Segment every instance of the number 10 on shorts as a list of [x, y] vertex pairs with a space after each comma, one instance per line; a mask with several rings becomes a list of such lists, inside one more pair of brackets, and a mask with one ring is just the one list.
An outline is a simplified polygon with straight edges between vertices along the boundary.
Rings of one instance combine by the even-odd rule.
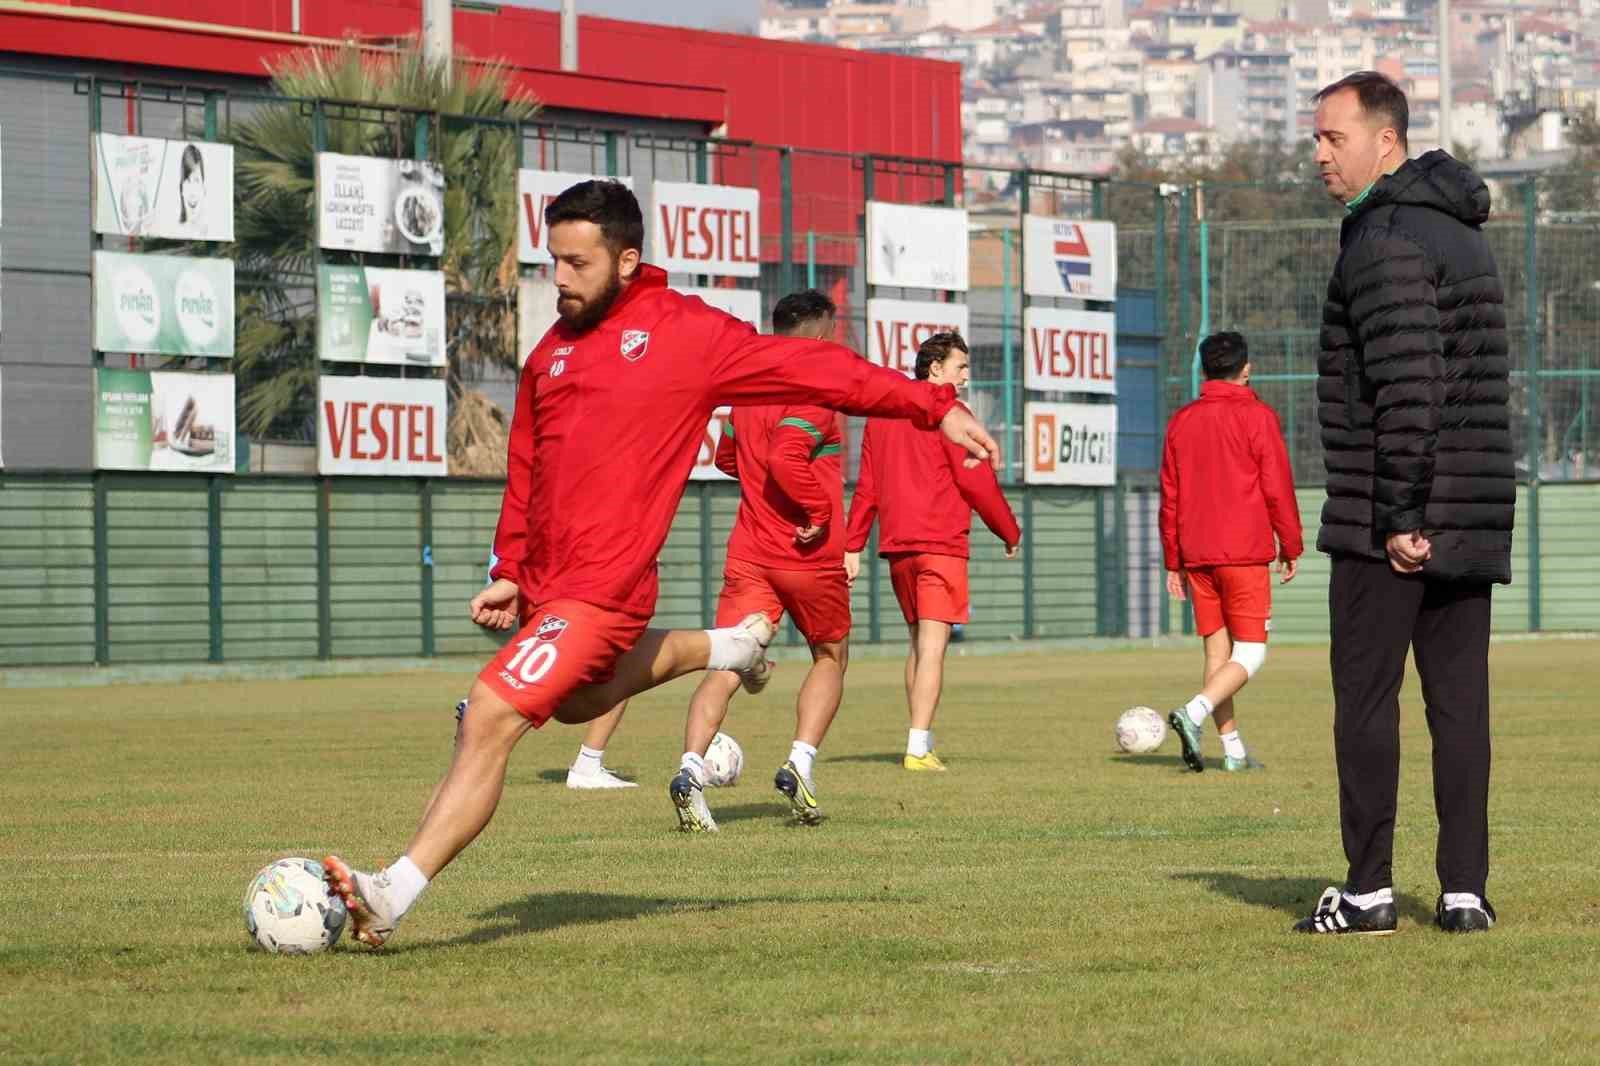
[[548, 674], [558, 658], [558, 651], [554, 644], [537, 636], [531, 636], [517, 643], [518, 651], [507, 663], [501, 676], [516, 687], [536, 684]]

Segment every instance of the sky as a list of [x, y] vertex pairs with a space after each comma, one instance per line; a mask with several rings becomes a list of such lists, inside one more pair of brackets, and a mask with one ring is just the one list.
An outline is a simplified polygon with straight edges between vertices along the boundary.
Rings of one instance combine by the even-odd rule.
[[[729, 30], [742, 28], [753, 32], [760, 6], [760, 0], [576, 0], [579, 15], [592, 15], [703, 28]], [[502, 0], [513, 5], [539, 9], [560, 10], [560, 0]]]

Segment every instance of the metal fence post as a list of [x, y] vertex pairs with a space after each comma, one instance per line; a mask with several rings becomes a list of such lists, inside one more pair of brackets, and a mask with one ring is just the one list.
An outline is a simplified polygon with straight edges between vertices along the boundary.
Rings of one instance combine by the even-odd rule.
[[715, 618], [712, 566], [712, 552], [713, 548], [711, 527], [712, 513], [709, 482], [699, 482], [699, 566], [702, 627], [710, 629], [714, 624]]
[[330, 515], [331, 493], [331, 480], [324, 476], [318, 478], [317, 524], [316, 529], [318, 658], [326, 660], [332, 657], [331, 628], [331, 524]]
[[869, 641], [874, 644], [881, 642], [881, 618], [879, 580], [880, 560], [878, 554], [878, 532], [875, 524], [866, 547], [868, 556], [867, 565], [869, 612]]
[[208, 504], [208, 580], [209, 602], [209, 661], [220, 662], [224, 659], [222, 584], [222, 478], [216, 474], [207, 478]]
[[419, 564], [419, 583], [422, 618], [421, 631], [422, 655], [426, 657], [436, 656], [434, 565], [432, 544], [433, 536], [433, 478], [421, 478], [419, 482], [419, 537], [421, 550]]
[[1111, 524], [1111, 535], [1113, 539], [1110, 555], [1114, 568], [1110, 589], [1114, 598], [1111, 616], [1114, 636], [1126, 637], [1129, 629], [1128, 594], [1128, 544], [1126, 482], [1119, 476], [1113, 486], [1113, 502], [1115, 509]]
[[103, 666], [109, 664], [109, 594], [107, 492], [104, 473], [96, 471], [92, 477], [93, 505], [93, 543], [94, 647], [95, 664]]
[[792, 148], [782, 146], [779, 150], [780, 187], [781, 272], [785, 291], [793, 291], [797, 286], [793, 252], [794, 238], [794, 225], [792, 171]]
[[1105, 182], [1101, 180], [1093, 180], [1091, 186], [1091, 217], [1095, 219], [1103, 219], [1106, 213], [1105, 200]]
[[215, 141], [218, 136], [218, 93], [211, 91], [207, 91], [204, 96], [204, 135], [206, 140]]
[[1095, 632], [1097, 636], [1107, 636], [1106, 610], [1108, 601], [1105, 550], [1105, 538], [1103, 532], [1105, 513], [1105, 489], [1092, 489], [1094, 504], [1094, 525], [1092, 542], [1094, 559], [1095, 617]]
[[[1165, 335], [1171, 320], [1167, 303], [1167, 280], [1166, 199], [1158, 185], [1153, 191], [1155, 228], [1154, 237], [1154, 255], [1155, 261], [1154, 294], [1160, 330], [1163, 336], [1157, 343], [1157, 378], [1154, 394], [1157, 463], [1164, 452], [1164, 437], [1166, 425], [1166, 383], [1168, 371], [1168, 348]], [[1170, 604], [1163, 582], [1158, 582], [1158, 616], [1159, 634], [1166, 635], [1170, 629]]]
[[618, 177], [619, 155], [618, 135], [615, 131], [607, 130], [604, 135], [606, 176], [611, 177]]
[[1015, 363], [1014, 336], [1016, 325], [1012, 319], [1011, 305], [1013, 281], [1012, 272], [1013, 239], [1011, 229], [1002, 230], [1003, 263], [1002, 268], [1003, 281], [1001, 315], [1005, 429], [1002, 441], [1002, 453], [1005, 467], [1002, 473], [1004, 482], [1012, 482], [1012, 463], [1020, 457], [1011, 454], [1017, 421], [1018, 386]]
[[806, 282], [807, 288], [815, 289], [817, 284], [816, 237], [814, 230], [808, 229], [806, 237], [807, 258], [806, 267]]
[[1530, 631], [1538, 632], [1541, 627], [1541, 533], [1539, 517], [1539, 491], [1541, 471], [1540, 411], [1540, 315], [1541, 303], [1538, 289], [1537, 232], [1538, 201], [1536, 179], [1530, 176], [1524, 184], [1525, 258], [1525, 379], [1525, 394], [1527, 410], [1528, 583], [1528, 623]]
[[1034, 568], [1036, 531], [1033, 524], [1035, 491], [1032, 486], [1024, 486], [1022, 502], [1023, 513], [1022, 522], [1024, 533], [1022, 545], [1023, 613], [1023, 635], [1025, 639], [1034, 638], [1036, 631], [1036, 615], [1034, 597]]
[[943, 169], [944, 188], [943, 193], [943, 201], [945, 206], [952, 207], [956, 205], [956, 167], [952, 164], [946, 164]]
[[[1192, 202], [1192, 187], [1184, 186], [1180, 191], [1179, 207], [1177, 257], [1176, 265], [1178, 290], [1177, 312], [1179, 352], [1185, 350], [1190, 338], [1190, 307], [1192, 287], [1190, 257]], [[1193, 633], [1192, 615], [1186, 606], [1182, 613], [1182, 631], [1186, 636]], [[1163, 389], [1167, 388], [1167, 381], [1163, 380]]]

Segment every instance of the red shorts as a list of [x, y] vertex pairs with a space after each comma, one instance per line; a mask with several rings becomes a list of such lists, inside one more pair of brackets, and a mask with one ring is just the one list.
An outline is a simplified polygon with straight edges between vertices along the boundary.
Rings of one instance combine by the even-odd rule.
[[734, 625], [749, 614], [762, 612], [776, 625], [786, 610], [794, 620], [796, 627], [810, 644], [836, 643], [845, 639], [851, 630], [850, 594], [842, 564], [837, 567], [807, 570], [782, 570], [730, 558], [725, 564], [724, 581], [716, 613], [716, 626], [721, 627]]
[[924, 619], [957, 624], [969, 621], [968, 559], [920, 552], [889, 555], [891, 583], [906, 622], [911, 626]]
[[573, 600], [557, 600], [523, 611], [523, 628], [477, 676], [537, 727], [541, 727], [578, 688], [611, 680], [617, 660], [637, 642], [648, 627], [648, 620]]
[[1271, 576], [1268, 564], [1205, 567], [1185, 571], [1198, 634], [1205, 637], [1225, 628], [1233, 640], [1265, 643], [1270, 626], [1271, 606]]

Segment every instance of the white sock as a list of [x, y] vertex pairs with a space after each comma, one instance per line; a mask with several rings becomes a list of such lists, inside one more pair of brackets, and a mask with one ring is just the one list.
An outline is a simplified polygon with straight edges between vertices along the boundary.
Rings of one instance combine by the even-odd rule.
[[932, 748], [932, 730], [926, 730], [910, 729], [908, 739], [907, 754], [914, 757], [921, 757], [927, 755]]
[[1226, 756], [1239, 760], [1245, 759], [1247, 755], [1246, 749], [1236, 728], [1219, 735]]
[[1361, 909], [1368, 909], [1376, 905], [1393, 902], [1392, 888], [1383, 888], [1375, 891], [1363, 894], [1354, 894], [1344, 891], [1343, 898], [1349, 903]]
[[1203, 726], [1206, 720], [1214, 711], [1214, 707], [1210, 700], [1202, 694], [1198, 694], [1187, 703], [1184, 708], [1190, 719], [1197, 726]]
[[1476, 894], [1468, 893], [1452, 893], [1448, 892], [1443, 894], [1443, 901], [1446, 910], [1466, 908], [1483, 910], [1482, 900]]
[[598, 775], [603, 770], [603, 749], [593, 749], [585, 745], [580, 745], [580, 753], [571, 768], [573, 772], [583, 775]]
[[792, 743], [789, 759], [803, 778], [809, 781], [813, 774], [814, 762], [818, 749], [811, 745], [797, 740]]
[[742, 670], [752, 663], [751, 652], [755, 637], [749, 630], [739, 625], [705, 630], [710, 642], [707, 670]]
[[395, 909], [395, 918], [403, 915], [411, 908], [428, 884], [428, 880], [412, 860], [407, 856], [403, 856], [385, 870], [390, 888], [389, 895]]
[[684, 752], [680, 761], [680, 768], [689, 770], [703, 787], [707, 779], [707, 772], [703, 757], [697, 753]]

